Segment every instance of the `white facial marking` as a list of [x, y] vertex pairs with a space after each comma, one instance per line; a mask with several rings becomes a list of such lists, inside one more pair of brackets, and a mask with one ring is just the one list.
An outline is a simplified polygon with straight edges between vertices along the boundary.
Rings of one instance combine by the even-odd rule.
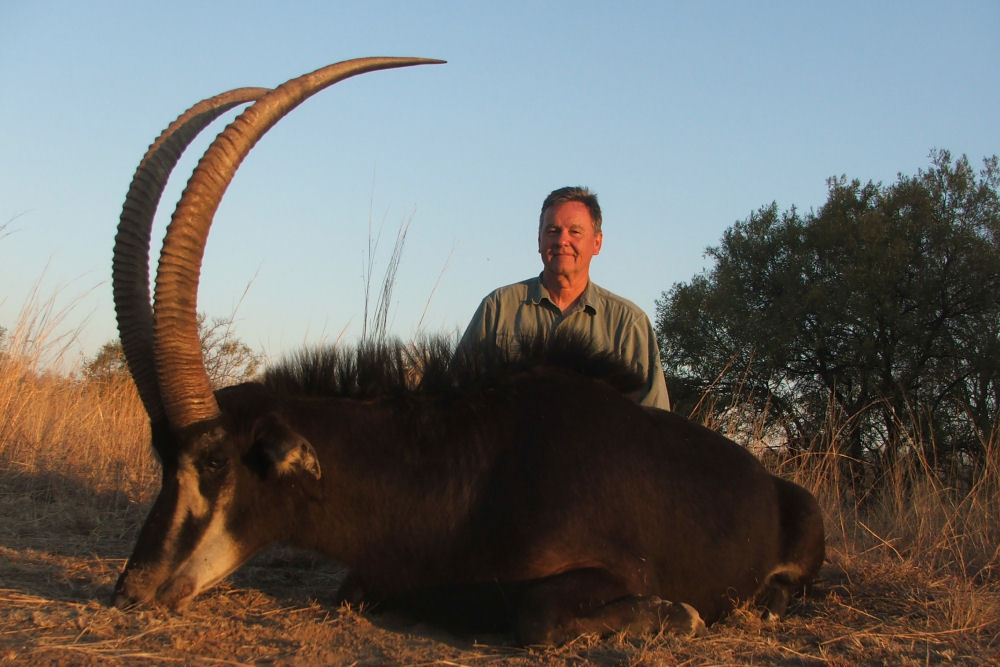
[[177, 500], [177, 506], [171, 518], [171, 523], [163, 540], [163, 546], [164, 552], [170, 554], [175, 552], [178, 537], [186, 519], [190, 516], [196, 519], [202, 519], [208, 514], [209, 504], [200, 491], [197, 472], [189, 458], [185, 457], [179, 461], [177, 476], [178, 485]]
[[175, 578], [189, 581], [194, 586], [187, 595], [191, 596], [218, 582], [241, 564], [243, 555], [238, 542], [226, 531], [224, 517], [217, 515], [210, 524], [204, 535], [189, 557], [182, 563]]
[[178, 495], [179, 509], [183, 510], [178, 515], [188, 514], [197, 519], [203, 519], [209, 513], [209, 504], [200, 491], [198, 473], [191, 461], [183, 461], [178, 473], [179, 491]]
[[[245, 557], [245, 551], [227, 528], [227, 514], [232, 502], [233, 491], [228, 487], [219, 497], [214, 507], [214, 513], [194, 549], [177, 568], [167, 589], [162, 595], [170, 606], [180, 606], [202, 591], [216, 583], [241, 565]], [[198, 497], [204, 505], [203, 516], [207, 513], [207, 501], [198, 493]]]
[[[182, 456], [177, 473], [177, 505], [164, 541], [165, 564], [178, 558], [182, 558], [167, 576], [156, 596], [160, 602], [174, 609], [185, 606], [194, 596], [216, 583], [239, 566], [245, 558], [245, 551], [227, 529], [227, 516], [231, 508], [234, 491], [231, 485], [225, 483], [221, 492], [213, 504], [201, 492], [198, 473], [190, 458]], [[189, 518], [201, 522], [208, 520], [193, 549], [186, 556], [178, 551], [178, 543], [182, 530]]]

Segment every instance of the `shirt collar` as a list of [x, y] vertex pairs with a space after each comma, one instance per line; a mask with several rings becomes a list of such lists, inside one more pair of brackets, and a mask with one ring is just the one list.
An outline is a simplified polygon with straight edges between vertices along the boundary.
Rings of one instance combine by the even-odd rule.
[[[556, 308], [554, 303], [551, 299], [548, 291], [542, 283], [542, 274], [540, 274], [531, 284], [529, 290], [529, 298], [534, 305], [538, 305], [544, 301]], [[592, 282], [593, 281], [589, 281], [578, 301], [578, 305], [572, 312], [579, 310], [584, 310], [592, 314], [596, 314], [597, 310], [596, 303], [596, 291]]]

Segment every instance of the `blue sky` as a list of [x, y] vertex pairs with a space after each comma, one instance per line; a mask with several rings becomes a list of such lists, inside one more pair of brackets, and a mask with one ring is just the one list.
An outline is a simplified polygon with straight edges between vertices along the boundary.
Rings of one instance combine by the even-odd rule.
[[[80, 334], [73, 355], [89, 354], [115, 334], [109, 284], [111, 247], [123, 196], [140, 156], [163, 127], [194, 101], [240, 85], [272, 86], [331, 62], [373, 54], [443, 58], [449, 64], [366, 74], [322, 92], [287, 117], [258, 144], [235, 178], [214, 222], [201, 282], [199, 309], [213, 316], [228, 316], [237, 305], [237, 334], [253, 347], [274, 355], [300, 344], [356, 337], [360, 330], [369, 221], [385, 227], [375, 274], [379, 280], [398, 225], [411, 221], [391, 310], [391, 330], [399, 336], [460, 330], [488, 290], [538, 273], [536, 229], [539, 204], [550, 189], [569, 184], [588, 185], [599, 194], [605, 218], [605, 246], [591, 268], [594, 280], [652, 312], [661, 293], [705, 268], [704, 252], [731, 224], [771, 201], [808, 210], [825, 202], [827, 177], [840, 175], [888, 183], [927, 166], [932, 147], [968, 155], [974, 163], [1000, 150], [1000, 2], [819, 3], [521, 2], [62, 2], [5, 0], [0, 8], [0, 226], [0, 325], [12, 329], [31, 290], [69, 309], [62, 326]], [[197, 157], [224, 122], [210, 128], [182, 161], [161, 204], [154, 245]]]

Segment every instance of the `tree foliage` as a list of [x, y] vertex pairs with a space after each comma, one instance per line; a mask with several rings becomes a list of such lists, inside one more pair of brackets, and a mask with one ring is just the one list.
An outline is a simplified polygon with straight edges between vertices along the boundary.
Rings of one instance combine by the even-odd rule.
[[846, 426], [836, 439], [857, 459], [888, 461], [918, 445], [941, 464], [960, 452], [979, 457], [997, 422], [1000, 391], [1000, 172], [996, 155], [986, 160], [978, 175], [964, 156], [953, 161], [948, 151], [933, 151], [930, 168], [886, 186], [841, 178], [828, 181], [828, 200], [818, 211], [802, 214], [795, 208], [782, 212], [772, 203], [727, 230], [719, 245], [707, 251], [715, 266], [686, 283], [678, 283], [657, 301], [657, 327], [665, 368], [678, 401], [688, 405], [711, 385], [713, 395], [730, 398], [738, 394], [784, 433], [785, 444], [800, 448], [833, 441], [824, 431], [833, 411]]
[[[213, 388], [225, 387], [252, 379], [257, 373], [263, 363], [263, 355], [255, 352], [235, 335], [232, 329], [232, 318], [214, 318], [210, 320], [203, 314], [198, 314], [199, 335], [205, 366]], [[121, 342], [117, 338], [104, 344], [93, 357], [85, 361], [83, 371], [86, 378], [93, 380], [104, 380], [128, 375], [128, 370]]]
[[114, 339], [103, 344], [96, 354], [84, 361], [83, 374], [88, 380], [101, 381], [114, 379], [128, 375], [128, 370], [122, 345], [119, 339]]

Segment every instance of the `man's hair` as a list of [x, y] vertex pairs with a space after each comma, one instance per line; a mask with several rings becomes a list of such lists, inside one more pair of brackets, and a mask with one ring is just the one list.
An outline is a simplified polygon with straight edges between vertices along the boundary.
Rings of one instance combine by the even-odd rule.
[[569, 186], [554, 190], [544, 200], [539, 218], [539, 230], [544, 223], [544, 218], [547, 210], [563, 203], [574, 201], [582, 203], [586, 206], [593, 222], [595, 233], [601, 233], [602, 218], [600, 206], [596, 194], [591, 192], [588, 188], [579, 186]]

